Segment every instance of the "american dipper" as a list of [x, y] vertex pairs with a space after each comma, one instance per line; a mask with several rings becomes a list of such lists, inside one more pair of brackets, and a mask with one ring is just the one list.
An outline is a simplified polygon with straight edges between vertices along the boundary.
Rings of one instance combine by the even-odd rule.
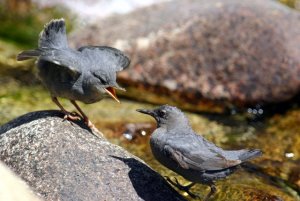
[[115, 89], [125, 90], [118, 86], [116, 79], [116, 72], [128, 67], [130, 61], [121, 51], [111, 47], [103, 46], [84, 46], [76, 50], [69, 48], [67, 40], [65, 23], [64, 19], [54, 19], [45, 25], [44, 30], [40, 33], [38, 47], [37, 49], [23, 51], [16, 58], [20, 61], [35, 58], [37, 58], [38, 76], [42, 82], [50, 92], [53, 101], [61, 110], [65, 114], [65, 118], [75, 120], [79, 118], [79, 114], [74, 115], [63, 108], [56, 97], [68, 98], [82, 116], [85, 122], [91, 127], [92, 125], [88, 118], [75, 101], [77, 100], [87, 104], [94, 103], [101, 100], [108, 94], [119, 103], [116, 94]]
[[205, 198], [204, 200], [207, 200], [216, 192], [215, 181], [226, 177], [234, 172], [241, 163], [261, 155], [261, 151], [256, 149], [252, 150], [245, 149], [239, 150], [225, 150], [208, 141], [201, 136], [195, 133], [190, 126], [185, 114], [175, 107], [164, 105], [156, 109], [152, 110], [139, 109], [136, 111], [153, 116], [157, 122], [157, 128], [150, 137], [150, 144], [154, 157], [163, 165], [192, 182], [192, 183], [186, 186], [181, 186], [178, 181], [174, 182], [168, 178], [168, 181], [182, 190], [184, 190], [193, 197], [196, 197], [188, 190], [197, 183], [205, 184], [210, 186], [211, 190]]

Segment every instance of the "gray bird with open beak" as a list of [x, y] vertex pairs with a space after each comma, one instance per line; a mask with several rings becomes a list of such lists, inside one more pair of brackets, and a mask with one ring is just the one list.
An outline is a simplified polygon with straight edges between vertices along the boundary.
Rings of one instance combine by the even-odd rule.
[[234, 172], [241, 163], [261, 155], [261, 151], [256, 149], [252, 150], [245, 149], [239, 150], [225, 150], [208, 141], [193, 131], [185, 114], [175, 107], [165, 105], [153, 110], [139, 109], [137, 111], [154, 117], [157, 123], [157, 129], [152, 134], [150, 138], [150, 144], [154, 157], [163, 165], [182, 176], [193, 183], [187, 186], [181, 186], [178, 181], [174, 182], [168, 178], [168, 181], [182, 190], [184, 190], [193, 197], [196, 197], [189, 190], [194, 184], [199, 183], [205, 184], [210, 186], [211, 190], [205, 198], [204, 200], [207, 200], [216, 192], [215, 181], [226, 177]]
[[43, 31], [40, 33], [38, 47], [37, 49], [24, 51], [20, 53], [16, 59], [20, 61], [35, 58], [37, 58], [38, 77], [50, 92], [52, 99], [58, 106], [65, 115], [65, 118], [74, 120], [79, 118], [78, 114], [75, 115], [65, 110], [56, 97], [69, 99], [79, 112], [86, 123], [91, 127], [92, 125], [87, 116], [76, 103], [77, 100], [87, 104], [94, 103], [109, 95], [118, 102], [116, 95], [115, 89], [124, 90], [117, 85], [116, 78], [116, 73], [129, 66], [130, 60], [121, 51], [111, 47], [103, 46], [84, 46], [76, 50], [69, 48], [66, 34], [65, 19], [55, 19], [46, 24]]

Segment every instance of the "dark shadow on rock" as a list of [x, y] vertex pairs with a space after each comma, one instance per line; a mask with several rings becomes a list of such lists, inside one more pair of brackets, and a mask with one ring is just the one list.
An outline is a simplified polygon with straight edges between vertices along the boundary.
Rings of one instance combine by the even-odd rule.
[[[161, 200], [163, 194], [164, 197], [164, 201], [171, 201], [178, 200], [178, 198], [181, 198], [181, 200], [185, 200], [183, 197], [178, 194], [178, 192], [173, 189], [163, 178], [164, 177], [150, 177], [152, 174], [152, 176], [157, 174], [156, 172], [144, 164], [133, 158], [124, 158], [110, 155], [110, 157], [114, 158], [123, 162], [129, 167], [131, 168], [131, 169], [128, 174], [134, 188], [137, 193], [143, 200], [148, 201]], [[174, 196], [173, 196], [169, 193], [169, 189], [170, 190], [174, 192]], [[167, 192], [165, 193], [166, 190], [168, 190], [168, 194]]]
[[63, 119], [64, 115], [61, 111], [57, 110], [45, 110], [41, 111], [35, 111], [21, 116], [13, 120], [8, 122], [0, 127], [0, 135], [6, 132], [11, 129], [30, 122], [36, 120], [49, 117], [58, 117], [62, 118], [62, 121], [70, 121], [70, 123], [75, 124], [81, 127], [82, 128], [87, 130], [91, 132], [91, 129], [82, 121], [77, 121], [65, 120]]

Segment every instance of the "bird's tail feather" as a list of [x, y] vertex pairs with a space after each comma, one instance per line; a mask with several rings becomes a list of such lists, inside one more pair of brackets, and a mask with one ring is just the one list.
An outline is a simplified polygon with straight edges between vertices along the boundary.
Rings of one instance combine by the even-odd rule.
[[66, 28], [64, 19], [54, 19], [45, 25], [44, 30], [40, 33], [39, 40], [39, 49], [45, 49], [49, 48], [58, 49], [67, 48], [68, 46], [67, 38], [66, 33]]
[[246, 161], [262, 155], [262, 151], [258, 149], [254, 149], [252, 150], [248, 150], [244, 152], [244, 153], [239, 156], [239, 159], [242, 161]]
[[40, 56], [41, 52], [42, 51], [36, 50], [28, 50], [24, 51], [18, 54], [17, 56], [17, 60], [20, 61], [21, 61], [34, 58]]

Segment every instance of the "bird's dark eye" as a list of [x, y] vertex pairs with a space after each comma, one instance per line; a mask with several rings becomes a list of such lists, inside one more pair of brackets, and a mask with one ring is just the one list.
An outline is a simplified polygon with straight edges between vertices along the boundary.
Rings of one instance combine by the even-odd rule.
[[165, 116], [166, 118], [166, 110], [159, 110], [159, 116], [164, 118]]
[[98, 78], [102, 84], [106, 84], [106, 80], [104, 78], [100, 77], [98, 77]]
[[101, 84], [106, 84], [107, 83], [106, 78], [104, 75], [97, 73], [93, 73], [94, 76], [100, 80]]

